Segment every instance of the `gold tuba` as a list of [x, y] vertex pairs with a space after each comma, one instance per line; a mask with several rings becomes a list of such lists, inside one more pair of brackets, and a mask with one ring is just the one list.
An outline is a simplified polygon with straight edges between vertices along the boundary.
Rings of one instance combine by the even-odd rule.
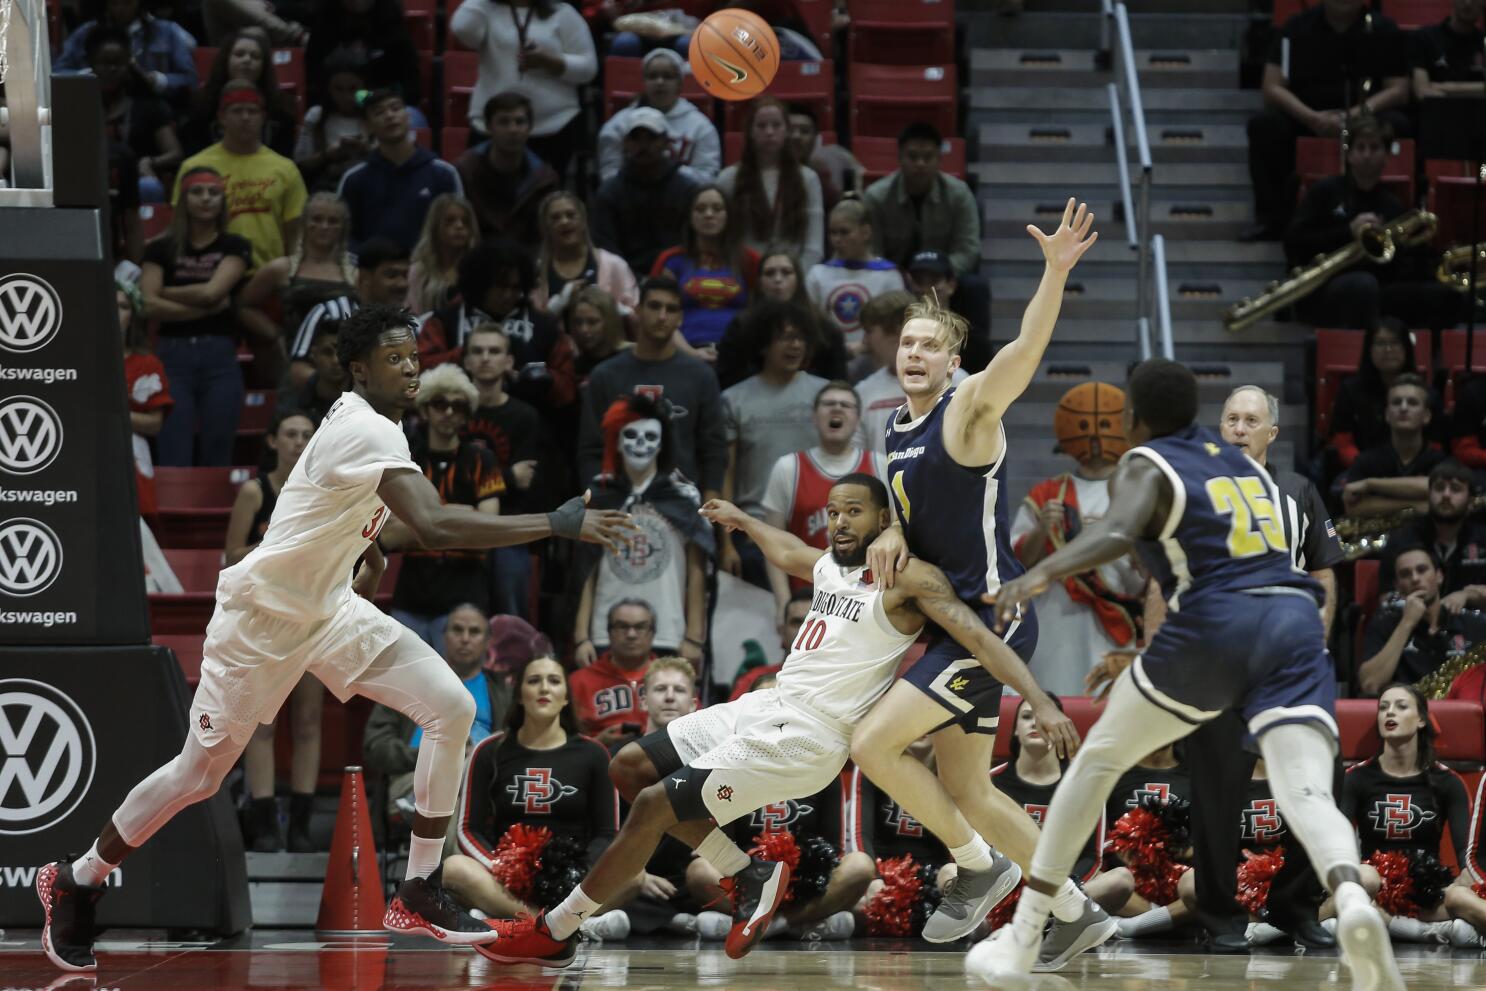
[[1446, 661], [1439, 668], [1415, 682], [1414, 686], [1427, 700], [1437, 700], [1445, 698], [1454, 680], [1465, 671], [1486, 661], [1486, 641], [1472, 646], [1464, 652]]
[[[1427, 518], [1427, 511], [1411, 507], [1389, 513], [1369, 516], [1350, 516], [1337, 518], [1334, 525], [1346, 560], [1351, 561], [1381, 553], [1386, 550], [1394, 532]], [[1468, 504], [1467, 514], [1486, 512], [1486, 495], [1479, 495], [1472, 498]]]
[[1351, 243], [1326, 254], [1319, 255], [1307, 265], [1295, 267], [1285, 279], [1271, 283], [1258, 297], [1247, 298], [1229, 308], [1223, 317], [1226, 330], [1241, 331], [1273, 312], [1308, 296], [1332, 278], [1364, 259], [1380, 266], [1391, 262], [1400, 246], [1409, 247], [1424, 243], [1433, 237], [1437, 224], [1435, 215], [1426, 211], [1409, 210], [1386, 224], [1363, 226]]
[[[1449, 249], [1443, 253], [1436, 275], [1439, 282], [1451, 286], [1458, 291], [1464, 293], [1469, 291], [1471, 278], [1470, 265], [1471, 245], [1461, 245]], [[1476, 291], [1478, 303], [1486, 298], [1486, 254], [1486, 245], [1478, 245], [1476, 256]]]

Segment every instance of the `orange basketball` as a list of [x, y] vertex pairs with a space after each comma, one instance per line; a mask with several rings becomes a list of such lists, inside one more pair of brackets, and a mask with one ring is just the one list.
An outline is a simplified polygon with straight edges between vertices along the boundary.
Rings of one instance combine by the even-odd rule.
[[707, 17], [692, 34], [688, 54], [693, 75], [710, 94], [720, 99], [734, 101], [748, 100], [761, 94], [775, 77], [780, 61], [780, 49], [777, 37], [768, 24], [757, 15], [742, 9], [728, 8], [716, 12]]
[[1122, 418], [1125, 396], [1122, 390], [1110, 384], [1099, 382], [1087, 382], [1071, 389], [1061, 397], [1054, 415], [1055, 433], [1063, 452], [1082, 462], [1101, 455], [1114, 460], [1124, 454], [1130, 446], [1125, 436]]

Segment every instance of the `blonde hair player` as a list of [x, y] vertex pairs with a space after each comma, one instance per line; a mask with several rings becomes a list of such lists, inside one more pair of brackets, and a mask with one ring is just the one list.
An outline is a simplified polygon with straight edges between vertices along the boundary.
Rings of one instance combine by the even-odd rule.
[[[1097, 240], [1089, 208], [1070, 199], [1056, 231], [1050, 235], [1028, 225], [1046, 260], [1042, 279], [1024, 314], [1019, 335], [980, 372], [955, 385], [951, 381], [968, 328], [964, 319], [927, 300], [910, 307], [899, 341], [895, 370], [907, 402], [890, 418], [886, 433], [889, 485], [898, 521], [869, 548], [868, 563], [878, 582], [890, 587], [912, 555], [940, 567], [960, 598], [989, 624], [990, 611], [980, 599], [1024, 571], [1011, 549], [1005, 481], [1006, 434], [1001, 422], [1008, 408], [1028, 386], [1046, 350], [1060, 307], [1068, 273]], [[930, 942], [949, 942], [968, 935], [1019, 882], [1037, 844], [1038, 828], [1018, 804], [993, 788], [989, 775], [1003, 683], [942, 630], [934, 630], [924, 653], [864, 719], [853, 738], [852, 756], [861, 770], [947, 846], [959, 869], [921, 935]], [[1045, 944], [1040, 969], [1057, 970], [1075, 954], [1110, 938], [1115, 922], [1068, 880], [1053, 904], [1060, 923]], [[1031, 657], [1038, 637], [1035, 616], [1028, 608], [1002, 637], [1024, 660]], [[931, 733], [939, 776], [907, 754], [909, 745]], [[1057, 711], [1045, 698], [1033, 706], [1039, 724], [1055, 718]]]

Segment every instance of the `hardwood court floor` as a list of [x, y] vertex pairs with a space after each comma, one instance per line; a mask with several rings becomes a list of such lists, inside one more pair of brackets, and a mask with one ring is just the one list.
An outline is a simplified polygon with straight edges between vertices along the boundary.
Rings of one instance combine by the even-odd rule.
[[[728, 961], [719, 946], [675, 939], [584, 945], [574, 966], [563, 972], [497, 965], [468, 950], [448, 950], [407, 938], [322, 942], [304, 931], [259, 930], [216, 944], [166, 942], [153, 933], [111, 932], [99, 945], [100, 966], [96, 975], [62, 975], [40, 953], [36, 932], [12, 932], [0, 944], [0, 989], [222, 989], [268, 988], [373, 991], [432, 991], [436, 989], [488, 989], [502, 991], [580, 991], [616, 988], [641, 989], [714, 988], [744, 991], [821, 991], [828, 988], [892, 991], [983, 988], [962, 973], [963, 952], [903, 941], [860, 940], [830, 944], [767, 943], [743, 961]], [[1126, 941], [1080, 957], [1061, 974], [1041, 977], [1024, 986], [1039, 991], [1151, 991], [1168, 988], [1183, 991], [1347, 991], [1351, 980], [1333, 953], [1306, 953], [1266, 948], [1250, 956], [1205, 956], [1192, 944], [1133, 944]], [[1401, 966], [1410, 989], [1486, 988], [1486, 956], [1442, 947], [1400, 947]]]

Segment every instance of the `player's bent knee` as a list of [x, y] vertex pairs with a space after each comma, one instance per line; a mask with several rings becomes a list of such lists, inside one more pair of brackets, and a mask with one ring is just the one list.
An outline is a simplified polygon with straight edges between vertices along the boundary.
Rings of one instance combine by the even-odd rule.
[[649, 757], [638, 744], [632, 742], [626, 744], [612, 759], [609, 766], [610, 779], [622, 797], [628, 802], [632, 802], [641, 790], [656, 783], [659, 777]]
[[665, 828], [679, 821], [671, 800], [662, 784], [652, 784], [640, 790], [633, 801], [630, 815], [626, 822], [653, 827]]
[[1360, 865], [1359, 870], [1362, 887], [1371, 896], [1375, 898], [1381, 890], [1382, 884], [1381, 877], [1375, 868], [1365, 863]]
[[835, 869], [834, 875], [848, 891], [858, 887], [863, 891], [877, 875], [876, 862], [865, 853], [857, 851], [846, 854]]

